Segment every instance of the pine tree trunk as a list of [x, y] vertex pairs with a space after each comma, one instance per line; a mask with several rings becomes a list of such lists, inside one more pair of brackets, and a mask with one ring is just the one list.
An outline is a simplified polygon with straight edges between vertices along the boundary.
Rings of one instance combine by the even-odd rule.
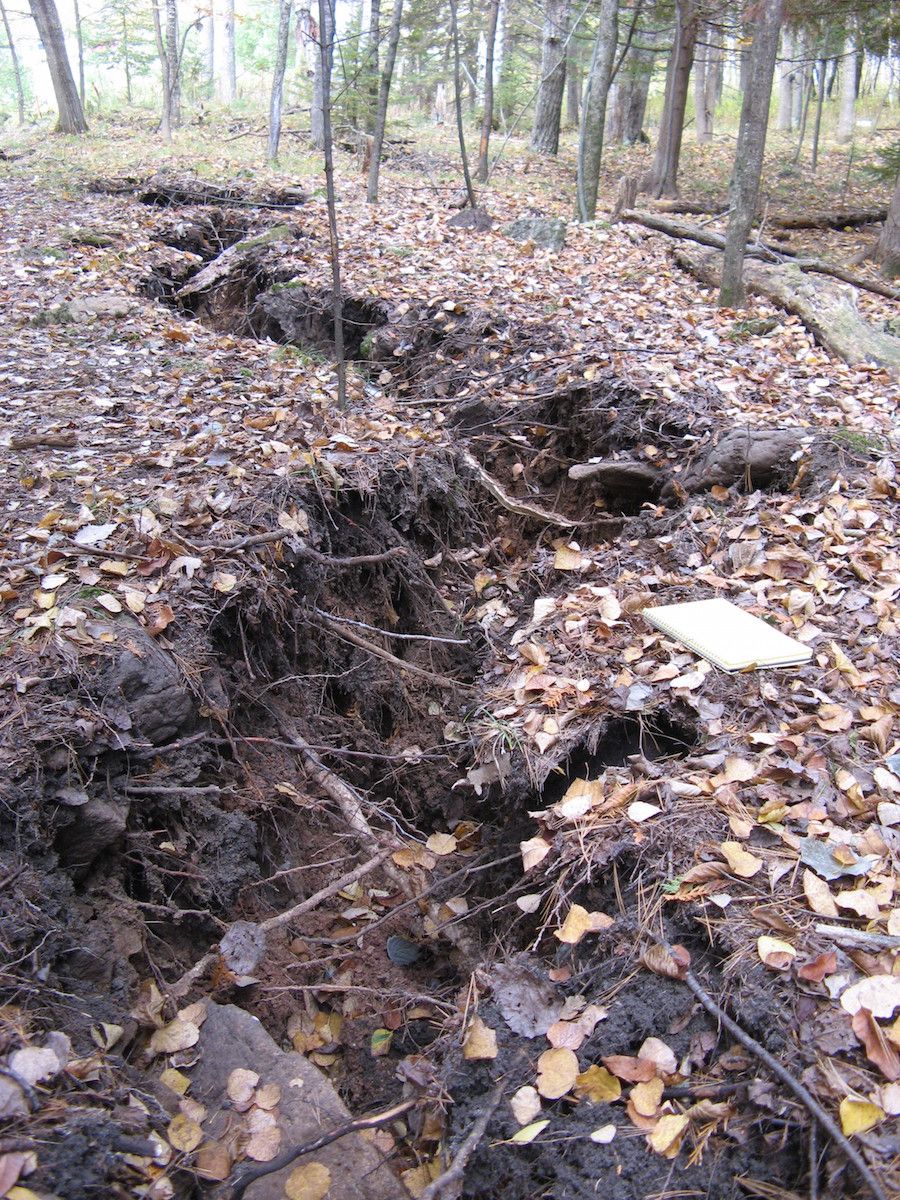
[[[326, 94], [330, 94], [330, 78], [326, 80], [323, 73], [327, 61], [330, 70], [334, 55], [324, 56], [321, 52], [321, 46], [333, 44], [334, 24], [333, 0], [328, 0], [323, 4], [319, 1], [319, 10], [320, 24], [316, 35], [320, 45], [320, 52], [316, 60], [313, 84], [313, 92], [311, 110], [311, 134], [314, 147], [320, 150], [325, 150], [325, 102]], [[323, 18], [326, 24], [324, 28], [320, 25]]]
[[577, 127], [579, 123], [581, 102], [582, 80], [583, 70], [576, 53], [571, 52], [571, 46], [566, 65], [566, 124], [570, 127]]
[[10, 54], [16, 91], [18, 118], [19, 125], [23, 125], [25, 121], [25, 103], [24, 90], [18, 53], [13, 38], [12, 33], [4, 3], [0, 0], [0, 13]]
[[838, 142], [846, 143], [852, 141], [854, 132], [857, 89], [858, 58], [854, 38], [848, 37], [845, 43], [843, 60], [841, 65], [842, 77], [840, 110], [836, 138]]
[[231, 103], [236, 99], [237, 93], [236, 69], [235, 32], [235, 0], [225, 0], [225, 10], [223, 24], [223, 42], [224, 72], [222, 82], [222, 98], [225, 103]]
[[744, 303], [743, 265], [745, 250], [757, 203], [769, 115], [769, 108], [783, 12], [784, 0], [766, 0], [759, 6], [749, 58], [748, 85], [744, 95], [729, 198], [731, 213], [726, 235], [719, 303], [722, 307], [737, 308]]
[[338, 392], [338, 407], [343, 410], [347, 403], [346, 378], [346, 363], [344, 355], [343, 316], [343, 304], [340, 271], [340, 258], [335, 195], [330, 105], [330, 87], [332, 71], [334, 30], [334, 0], [318, 0], [320, 38], [321, 80], [321, 107], [323, 130], [323, 145], [329, 230], [330, 256], [332, 272], [332, 298], [334, 317], [334, 337]]
[[273, 165], [277, 160], [281, 133], [284, 80], [287, 62], [291, 18], [292, 0], [280, 0], [279, 23], [277, 35], [276, 52], [270, 101], [268, 148], [268, 162]]
[[[700, 46], [695, 58], [693, 71], [694, 79], [695, 131], [698, 144], [706, 144], [712, 141], [712, 114], [707, 105], [707, 89], [710, 46], [706, 44]], [[708, 39], [710, 32], [707, 28], [704, 32], [704, 39]]]
[[454, 102], [458, 140], [465, 185], [469, 207], [474, 211], [477, 207], [477, 199], [469, 167], [462, 112], [462, 88], [457, 0], [450, 0], [451, 24], [451, 39], [454, 63], [453, 77], [454, 89]]
[[545, 0], [545, 14], [539, 87], [531, 138], [531, 148], [538, 153], [554, 156], [558, 151], [562, 102], [565, 82], [566, 62], [565, 42], [567, 41], [570, 0]]
[[900, 176], [898, 176], [888, 214], [882, 230], [873, 252], [873, 257], [879, 264], [884, 275], [891, 280], [900, 276]]
[[55, 132], [71, 134], [81, 134], [87, 131], [83, 108], [74, 80], [66, 50], [64, 35], [56, 6], [55, 0], [29, 0], [30, 7], [47, 60], [58, 108], [58, 121]]
[[656, 55], [652, 49], [631, 47], [610, 91], [609, 108], [606, 136], [607, 141], [612, 144], [633, 144], [639, 140], [642, 132], [650, 81], [653, 73]]
[[604, 134], [606, 108], [618, 38], [618, 0], [601, 0], [598, 18], [596, 40], [585, 95], [579, 137], [579, 148], [577, 166], [577, 210], [579, 219], [583, 221], [593, 220], [595, 216]]
[[379, 85], [379, 93], [367, 188], [367, 202], [375, 205], [378, 201], [378, 188], [381, 154], [385, 135], [387, 114], [391, 86], [402, 22], [403, 0], [394, 0], [394, 8], [389, 31], [386, 58]]
[[485, 39], [485, 73], [482, 126], [476, 175], [480, 182], [487, 182], [489, 171], [488, 161], [490, 138], [493, 122], [493, 92], [494, 52], [500, 5], [500, 0], [491, 0]]
[[675, 38], [667, 69], [665, 99], [655, 157], [650, 170], [642, 182], [641, 190], [649, 192], [655, 197], [677, 198], [677, 177], [689, 83], [699, 25], [697, 0], [676, 0], [676, 25]]

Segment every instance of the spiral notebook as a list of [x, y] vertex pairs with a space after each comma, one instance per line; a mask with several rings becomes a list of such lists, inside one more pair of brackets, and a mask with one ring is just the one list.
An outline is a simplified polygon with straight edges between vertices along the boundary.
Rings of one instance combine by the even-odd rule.
[[728, 672], [799, 665], [812, 659], [812, 651], [801, 643], [785, 635], [765, 622], [724, 599], [713, 599], [660, 606], [642, 610], [647, 620], [672, 638], [679, 641], [715, 665]]

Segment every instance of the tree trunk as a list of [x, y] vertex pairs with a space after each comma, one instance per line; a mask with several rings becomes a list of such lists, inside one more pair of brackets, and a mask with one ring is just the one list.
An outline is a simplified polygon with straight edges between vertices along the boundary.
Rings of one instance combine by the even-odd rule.
[[569, 0], [545, 0], [545, 14], [539, 87], [532, 130], [531, 149], [545, 155], [556, 155], [558, 151], [562, 101], [564, 92], [566, 65], [566, 52], [565, 45], [568, 31], [569, 11]]
[[378, 106], [374, 131], [367, 190], [367, 202], [375, 205], [378, 200], [378, 186], [381, 154], [385, 134], [388, 105], [394, 67], [399, 40], [402, 20], [403, 0], [394, 0], [394, 9], [388, 36], [387, 54], [379, 85]]
[[292, 0], [280, 0], [279, 22], [276, 47], [276, 54], [270, 100], [268, 151], [268, 162], [273, 165], [277, 160], [281, 132], [284, 80], [287, 62], [291, 18]]
[[25, 121], [25, 114], [24, 91], [19, 58], [14, 42], [6, 10], [3, 1], [0, 0], [0, 14], [4, 28], [8, 47], [10, 54], [15, 83], [19, 124], [23, 125]]
[[707, 144], [712, 141], [713, 131], [713, 115], [715, 111], [718, 87], [717, 73], [720, 63], [720, 48], [713, 43], [717, 31], [708, 25], [704, 31], [704, 42], [695, 58], [694, 69], [694, 88], [696, 139], [699, 144]]
[[[334, 36], [334, 14], [332, 6], [333, 0], [328, 0], [324, 4], [319, 0], [319, 26], [316, 32], [316, 36], [320, 49], [315, 65], [311, 111], [311, 134], [314, 147], [320, 150], [325, 150], [325, 105], [326, 95], [330, 95], [331, 78], [325, 79], [323, 72], [326, 68], [331, 69], [333, 54], [326, 56], [321, 53], [321, 46], [332, 45]], [[322, 26], [323, 14], [326, 25]]]
[[126, 100], [129, 107], [133, 104], [132, 79], [127, 18], [123, 10], [122, 15], [122, 42], [123, 62], [126, 84]]
[[794, 108], [793, 104], [795, 67], [793, 62], [794, 46], [794, 38], [791, 30], [785, 29], [782, 36], [782, 58], [779, 70], [777, 130], [788, 133], [793, 127], [794, 121]]
[[572, 52], [570, 48], [566, 64], [566, 122], [569, 127], [577, 127], [579, 123], [581, 101], [582, 79], [582, 67], [576, 54]]
[[79, 97], [83, 107], [85, 104], [85, 76], [84, 45], [82, 25], [82, 20], [80, 12], [79, 0], [73, 0], [73, 13], [74, 17], [77, 49], [78, 83]]
[[636, 143], [641, 137], [650, 81], [653, 73], [656, 55], [652, 49], [642, 48], [638, 49], [630, 48], [610, 94], [612, 98], [606, 135], [608, 142], [616, 144], [621, 143], [628, 145]]
[[488, 161], [490, 138], [493, 122], [493, 90], [494, 52], [500, 5], [500, 0], [491, 0], [485, 39], [485, 72], [482, 127], [479, 148], [479, 155], [476, 174], [479, 181], [487, 182], [489, 171]]
[[55, 0], [29, 0], [30, 8], [46, 55], [59, 113], [56, 132], [71, 134], [81, 134], [87, 131], [83, 108], [73, 77], [66, 50], [64, 35], [56, 6]]
[[873, 257], [880, 266], [882, 272], [888, 279], [900, 278], [900, 176], [898, 176], [887, 218], [873, 252]]
[[618, 0], [601, 0], [599, 12], [596, 39], [586, 88], [580, 128], [577, 167], [577, 211], [580, 221], [591, 221], [595, 216], [604, 134], [606, 108], [618, 38]]
[[454, 84], [454, 98], [458, 139], [464, 178], [469, 207], [474, 211], [477, 207], [477, 200], [469, 167], [462, 112], [462, 88], [457, 0], [450, 0], [451, 24], [451, 37], [454, 60], [453, 80]]
[[841, 99], [836, 137], [838, 142], [845, 143], [852, 141], [854, 132], [855, 118], [855, 108], [858, 84], [858, 57], [854, 38], [848, 37], [845, 43], [842, 67]]
[[204, 68], [205, 86], [208, 98], [213, 99], [215, 92], [215, 9], [214, 0], [209, 0], [210, 4], [209, 12], [206, 18], [206, 37], [204, 51]]
[[366, 63], [366, 98], [364, 127], [367, 133], [374, 134], [377, 118], [378, 100], [380, 88], [380, 38], [381, 0], [370, 0], [370, 16]]
[[783, 11], [784, 0], [765, 0], [758, 10], [751, 50], [747, 89], [744, 93], [730, 194], [731, 214], [727, 228], [719, 303], [721, 307], [739, 308], [744, 301], [743, 267], [745, 248], [756, 209], [767, 131], [771, 93]]
[[332, 297], [334, 316], [334, 338], [338, 388], [338, 407], [343, 410], [347, 403], [346, 380], [346, 364], [344, 356], [343, 315], [339, 246], [334, 178], [330, 104], [330, 87], [332, 68], [334, 32], [334, 0], [318, 0], [320, 38], [321, 80], [321, 102], [323, 145], [329, 227], [330, 256], [332, 271]]
[[817, 170], [821, 125], [826, 92], [826, 77], [827, 59], [819, 59], [818, 68], [818, 92], [815, 117], [811, 158], [811, 169], [814, 174]]
[[225, 0], [225, 9], [223, 25], [224, 72], [222, 82], [222, 98], [225, 103], [232, 103], [237, 97], [236, 70], [235, 33], [235, 0]]
[[171, 98], [170, 103], [170, 115], [173, 126], [178, 127], [181, 123], [181, 87], [180, 74], [181, 58], [179, 44], [178, 11], [177, 0], [165, 0], [166, 17], [165, 30], [166, 53], [170, 66]]
[[656, 152], [652, 166], [642, 183], [642, 190], [650, 192], [656, 198], [678, 196], [677, 177], [689, 83], [699, 25], [697, 0], [676, 0], [676, 22], [675, 39], [667, 69], [665, 99]]

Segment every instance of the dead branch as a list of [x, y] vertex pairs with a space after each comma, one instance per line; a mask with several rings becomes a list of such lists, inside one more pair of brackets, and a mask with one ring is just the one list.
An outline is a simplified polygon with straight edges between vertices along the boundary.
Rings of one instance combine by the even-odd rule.
[[782, 1064], [759, 1043], [743, 1030], [712, 998], [692, 972], [688, 971], [683, 978], [684, 982], [707, 1012], [786, 1085], [854, 1165], [876, 1200], [887, 1200], [886, 1193], [858, 1150], [851, 1143], [831, 1116], [800, 1081], [796, 1079]]
[[451, 1189], [460, 1184], [467, 1164], [485, 1133], [488, 1125], [502, 1098], [504, 1086], [503, 1080], [495, 1086], [486, 1102], [484, 1108], [457, 1152], [448, 1168], [422, 1191], [420, 1200], [435, 1200], [452, 1194]]
[[900, 949], [900, 937], [886, 934], [881, 934], [830, 924], [820, 923], [815, 926], [815, 932], [828, 937], [835, 942], [855, 948], [862, 948], [876, 951], [893, 950]]
[[78, 438], [75, 432], [61, 432], [47, 431], [26, 435], [11, 437], [9, 444], [11, 449], [23, 449], [40, 447], [65, 448], [72, 448], [78, 445]]
[[[811, 282], [792, 262], [774, 267], [747, 260], [744, 270], [746, 288], [765, 297], [778, 306], [797, 315], [820, 343], [850, 365], [872, 362], [883, 368], [894, 378], [900, 378], [900, 343], [897, 338], [878, 331], [860, 316], [853, 291], [845, 285]], [[718, 287], [721, 257], [712, 251], [690, 251], [679, 248], [674, 251], [675, 261], [709, 287]]]
[[259, 1179], [284, 1169], [298, 1158], [321, 1149], [330, 1144], [350, 1134], [365, 1130], [376, 1128], [389, 1123], [405, 1113], [419, 1103], [419, 1097], [413, 1097], [403, 1101], [385, 1110], [367, 1117], [357, 1118], [345, 1123], [309, 1142], [290, 1149], [268, 1162], [249, 1169], [232, 1185], [231, 1200], [240, 1200], [249, 1186]]
[[789, 215], [769, 219], [769, 223], [776, 227], [786, 229], [840, 229], [883, 222], [887, 216], [887, 205], [873, 208], [848, 210], [817, 214]]
[[338, 624], [330, 618], [318, 615], [317, 622], [339, 638], [357, 646], [373, 656], [381, 659], [406, 672], [426, 678], [445, 688], [458, 689], [467, 685], [443, 675], [432, 672], [400, 658], [358, 634], [352, 629]]
[[463, 462], [475, 475], [484, 488], [506, 509], [518, 515], [535, 519], [544, 523], [570, 529], [584, 522], [569, 519], [557, 513], [544, 510], [527, 502], [516, 500], [507, 495], [499, 483], [483, 469], [471, 453], [465, 451], [461, 456]]
[[456, 639], [433, 635], [403, 633], [382, 629], [364, 622], [344, 617], [339, 617], [314, 607], [313, 611], [319, 616], [328, 620], [365, 629], [383, 636], [399, 640], [428, 642], [453, 645], [466, 646], [470, 645], [469, 639]]
[[[375, 855], [340, 878], [284, 912], [276, 914], [260, 923], [259, 928], [264, 934], [289, 922], [299, 916], [314, 909], [382, 864], [391, 851], [379, 849]], [[216, 960], [216, 951], [210, 950], [176, 981], [168, 989], [168, 994], [176, 999], [186, 995], [190, 988]]]
[[[350, 566], [376, 564], [407, 556], [405, 548], [398, 546], [377, 554], [352, 556], [329, 556], [307, 546], [294, 546], [292, 551], [299, 556], [327, 566]], [[228, 553], [288, 539], [294, 536], [289, 530], [280, 529], [245, 536], [225, 543], [209, 543], [198, 548], [204, 552]]]

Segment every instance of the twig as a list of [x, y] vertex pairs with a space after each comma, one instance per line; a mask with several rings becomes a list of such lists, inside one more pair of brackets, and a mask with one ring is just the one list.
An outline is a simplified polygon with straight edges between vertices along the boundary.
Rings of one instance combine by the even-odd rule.
[[[374, 857], [361, 864], [348, 873], [285, 912], [279, 913], [260, 923], [259, 928], [264, 934], [315, 908], [320, 904], [372, 871], [382, 863], [391, 851], [381, 849]], [[216, 951], [210, 950], [167, 990], [172, 997], [178, 998], [186, 994], [194, 982], [212, 965], [216, 958]]]
[[527, 502], [516, 500], [508, 496], [499, 483], [489, 475], [469, 452], [463, 452], [461, 459], [473, 472], [480, 483], [504, 508], [518, 515], [536, 519], [544, 523], [566, 528], [570, 528], [583, 524], [583, 522], [569, 519], [554, 512], [549, 512]]
[[388, 1124], [414, 1107], [419, 1101], [419, 1097], [413, 1097], [373, 1115], [352, 1120], [299, 1147], [294, 1147], [268, 1162], [259, 1166], [251, 1168], [232, 1185], [231, 1200], [240, 1200], [249, 1186], [255, 1181], [268, 1175], [284, 1169], [301, 1156], [314, 1152], [350, 1134]]
[[449, 1168], [428, 1185], [421, 1194], [420, 1200], [436, 1200], [449, 1194], [449, 1189], [460, 1182], [467, 1164], [485, 1133], [490, 1120], [500, 1103], [504, 1088], [503, 1080], [497, 1084], [487, 1100], [483, 1110], [454, 1157]]
[[457, 639], [433, 635], [401, 633], [379, 628], [364, 622], [334, 615], [317, 608], [312, 609], [319, 616], [331, 621], [353, 626], [399, 640], [419, 641], [464, 646], [470, 646], [469, 639]]
[[828, 937], [837, 943], [859, 948], [868, 948], [874, 950], [893, 950], [900, 949], [900, 936], [880, 934], [832, 924], [818, 923], [815, 927], [815, 932]]
[[455, 690], [469, 686], [461, 682], [431, 671], [401, 659], [385, 649], [375, 644], [323, 614], [318, 617], [318, 622], [340, 638], [359, 647], [375, 657], [380, 658], [404, 671], [427, 678], [443, 687]]
[[[370, 555], [348, 556], [329, 556], [306, 546], [297, 546], [292, 548], [298, 556], [329, 566], [348, 566], [373, 564], [387, 561], [407, 555], [404, 547], [394, 547], [384, 552]], [[209, 543], [200, 547], [200, 551], [233, 552], [286, 539], [295, 536], [289, 530], [279, 529], [238, 538], [226, 543]]]
[[712, 998], [692, 972], [688, 971], [683, 977], [683, 981], [710, 1015], [723, 1025], [741, 1044], [764, 1063], [793, 1093], [828, 1134], [858, 1171], [876, 1200], [887, 1200], [886, 1193], [860, 1153], [843, 1133], [833, 1118], [819, 1103], [806, 1087], [789, 1072], [782, 1064], [730, 1017]]
[[11, 437], [9, 447], [16, 450], [41, 447], [43, 446], [55, 448], [72, 448], [78, 445], [77, 433], [73, 432], [62, 432], [49, 431]]
[[142, 746], [128, 747], [126, 751], [130, 757], [142, 758], [159, 756], [172, 753], [210, 737], [205, 730], [176, 741], [157, 746]]
[[222, 790], [218, 785], [196, 786], [175, 785], [169, 786], [151, 786], [127, 785], [124, 789], [128, 795], [142, 796], [187, 794], [188, 795], [221, 795]]

